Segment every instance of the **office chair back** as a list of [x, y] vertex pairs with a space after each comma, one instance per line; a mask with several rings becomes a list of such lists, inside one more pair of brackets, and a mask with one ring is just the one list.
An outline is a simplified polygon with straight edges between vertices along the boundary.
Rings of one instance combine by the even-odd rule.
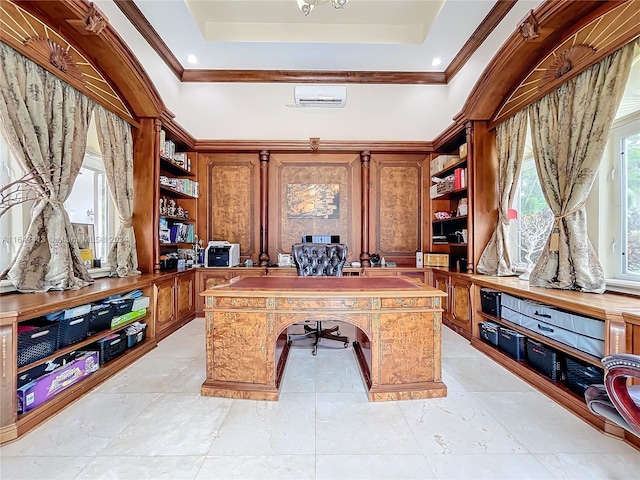
[[297, 270], [298, 276], [342, 276], [343, 268], [345, 264], [347, 256], [347, 246], [344, 244], [297, 243], [292, 246], [292, 254]]

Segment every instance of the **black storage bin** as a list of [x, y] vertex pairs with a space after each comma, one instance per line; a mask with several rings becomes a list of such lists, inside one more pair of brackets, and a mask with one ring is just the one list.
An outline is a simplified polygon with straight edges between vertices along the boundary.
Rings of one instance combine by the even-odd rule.
[[59, 326], [58, 322], [51, 322], [43, 319], [39, 319], [19, 324], [18, 329], [17, 352], [17, 366], [21, 367], [51, 355], [58, 347], [58, 332]]
[[67, 319], [62, 319], [58, 321], [59, 326], [58, 333], [58, 348], [63, 348], [83, 340], [88, 336], [90, 314], [89, 314]]
[[147, 324], [143, 323], [139, 325], [139, 329], [135, 324], [130, 326], [125, 329], [125, 332], [127, 340], [127, 348], [131, 348], [145, 340], [146, 334], [146, 330]]
[[551, 348], [540, 342], [527, 338], [526, 341], [526, 349], [527, 361], [534, 369], [548, 377], [554, 381], [564, 381], [566, 377], [566, 369], [562, 353]]
[[111, 300], [109, 303], [113, 310], [113, 317], [117, 317], [131, 312], [134, 301], [134, 299], [120, 299], [118, 300]]
[[17, 375], [17, 389], [44, 375], [54, 370], [59, 367], [67, 364], [74, 360], [78, 356], [78, 352], [74, 350], [49, 361], [37, 365]]
[[498, 344], [498, 334], [499, 324], [492, 322], [487, 321], [479, 323], [480, 331], [480, 337], [487, 342], [495, 346], [499, 345]]
[[604, 384], [604, 370], [595, 366], [569, 356], [565, 357], [567, 372], [567, 377], [566, 379], [567, 385], [571, 390], [582, 398], [584, 398], [584, 393], [587, 387], [594, 384]]
[[114, 316], [114, 310], [110, 303], [103, 303], [99, 304], [93, 304], [91, 307], [89, 326], [89, 330], [88, 334], [91, 335], [111, 328], [111, 322]]
[[525, 342], [527, 338], [525, 335], [510, 329], [501, 326], [499, 327], [498, 342], [499, 347], [517, 361], [524, 361], [526, 357], [526, 347]]
[[127, 345], [127, 340], [124, 331], [114, 333], [110, 334], [106, 337], [86, 348], [89, 350], [99, 350], [99, 362], [100, 366], [116, 358], [125, 352]]
[[501, 317], [501, 292], [493, 289], [483, 287], [480, 289], [481, 305], [481, 309], [483, 313], [497, 317]]

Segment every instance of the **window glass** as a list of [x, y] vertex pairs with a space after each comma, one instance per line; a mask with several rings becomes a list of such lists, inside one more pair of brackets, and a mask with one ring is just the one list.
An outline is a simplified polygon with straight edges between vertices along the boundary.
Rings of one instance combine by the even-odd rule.
[[620, 166], [620, 178], [622, 195], [621, 202], [621, 250], [620, 254], [621, 272], [624, 277], [628, 276], [640, 278], [640, 126], [638, 126], [638, 132], [634, 134], [621, 139]]
[[527, 128], [527, 136], [521, 172], [517, 182], [516, 191], [512, 207], [513, 211], [510, 226], [511, 245], [512, 259], [519, 268], [523, 269], [532, 268], [539, 258], [550, 232], [553, 220], [553, 215], [544, 198], [534, 162], [530, 133]]
[[0, 272], [4, 271], [9, 265], [11, 260], [16, 254], [29, 225], [30, 218], [29, 214], [33, 201], [22, 202], [22, 198], [34, 198], [36, 194], [34, 190], [19, 180], [24, 178], [25, 173], [19, 162], [14, 158], [4, 137], [0, 132], [0, 185], [2, 189], [2, 196], [0, 203], [1, 212], [0, 219], [1, 244], [0, 251]]
[[[640, 56], [637, 55], [632, 66], [623, 97], [610, 133], [609, 142], [611, 146], [611, 160], [604, 156], [600, 174], [608, 181], [616, 195], [609, 197], [602, 195], [599, 200], [601, 209], [606, 215], [610, 212], [614, 213], [611, 223], [612, 230], [609, 237], [605, 237], [604, 248], [598, 249], [603, 258], [607, 277], [625, 280], [640, 281]], [[610, 244], [613, 248], [605, 248]]]

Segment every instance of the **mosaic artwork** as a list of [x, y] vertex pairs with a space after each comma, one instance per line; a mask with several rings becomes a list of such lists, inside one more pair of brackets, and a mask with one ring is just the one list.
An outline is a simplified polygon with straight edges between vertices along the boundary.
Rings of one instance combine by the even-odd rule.
[[336, 219], [340, 218], [339, 204], [340, 202], [340, 184], [287, 184], [286, 198], [287, 212], [288, 219], [308, 219], [313, 218], [332, 219]]

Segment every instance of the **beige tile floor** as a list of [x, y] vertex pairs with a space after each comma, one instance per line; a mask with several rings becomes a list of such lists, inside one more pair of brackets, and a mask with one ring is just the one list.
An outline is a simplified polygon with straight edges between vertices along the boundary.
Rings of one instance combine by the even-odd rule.
[[336, 342], [325, 342], [315, 358], [301, 341], [293, 350], [284, 377], [280, 402], [223, 399], [199, 396], [199, 388], [204, 379], [204, 320], [198, 318], [165, 340], [153, 351], [27, 435], [0, 448], [0, 479], [13, 479], [261, 479], [640, 479], [640, 452], [618, 440], [605, 436], [468, 345], [467, 341], [445, 327], [443, 334], [443, 378], [449, 389], [447, 398], [379, 403], [368, 403], [351, 348], [345, 349]]

